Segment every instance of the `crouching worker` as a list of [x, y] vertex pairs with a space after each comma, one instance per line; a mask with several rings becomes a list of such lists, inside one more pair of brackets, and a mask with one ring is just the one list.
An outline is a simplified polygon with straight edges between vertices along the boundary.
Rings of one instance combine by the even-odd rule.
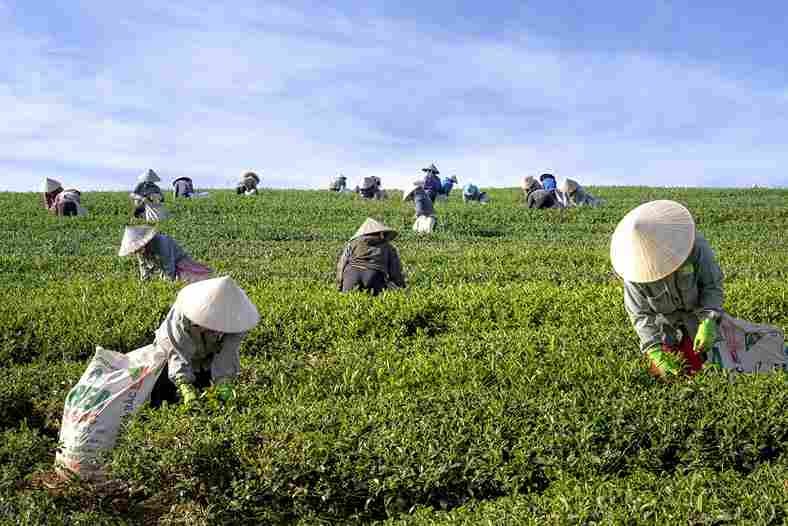
[[336, 283], [339, 291], [345, 292], [360, 290], [369, 292], [373, 295], [377, 295], [386, 288], [406, 288], [406, 283], [401, 268], [400, 260], [396, 249], [390, 242], [398, 235], [396, 231], [371, 218], [367, 218], [342, 251], [336, 268]]
[[255, 173], [250, 171], [243, 174], [236, 188], [237, 195], [256, 195], [258, 191], [257, 188], [260, 182], [260, 177]]
[[440, 200], [447, 200], [449, 197], [453, 188], [459, 182], [455, 174], [450, 177], [444, 178], [441, 185], [440, 191], [437, 197]]
[[712, 249], [702, 235], [697, 231], [691, 213], [683, 206], [670, 200], [659, 200], [643, 204], [632, 210], [621, 220], [612, 236], [610, 254], [614, 270], [624, 281], [624, 304], [633, 326], [639, 337], [641, 351], [647, 356], [650, 374], [662, 379], [683, 374], [692, 375], [701, 368], [717, 338], [719, 321], [723, 313], [723, 276]]
[[81, 206], [81, 191], [74, 189], [66, 189], [64, 190], [60, 182], [46, 177], [44, 185], [43, 199], [45, 208], [52, 214], [59, 216], [83, 216], [87, 215], [87, 210]]
[[178, 279], [191, 283], [208, 279], [212, 273], [211, 269], [193, 260], [173, 239], [166, 235], [158, 233], [153, 226], [129, 226], [125, 229], [118, 255], [123, 257], [135, 254], [139, 262], [140, 279], [144, 281], [156, 275], [162, 279], [174, 280]]
[[174, 193], [175, 197], [191, 198], [194, 193], [193, 182], [191, 178], [183, 176], [176, 179], [172, 182], [174, 189]]
[[531, 176], [524, 178], [522, 187], [528, 208], [542, 209], [560, 207], [554, 191], [544, 189], [541, 183]]
[[473, 184], [466, 184], [463, 190], [463, 203], [472, 202], [478, 202], [484, 204], [490, 201], [486, 193], [487, 192], [481, 192], [477, 186]]
[[332, 179], [329, 185], [329, 191], [338, 192], [338, 193], [347, 191], [347, 179], [345, 175], [339, 174], [338, 176]]
[[403, 201], [413, 200], [415, 211], [415, 221], [413, 227], [413, 231], [420, 233], [432, 233], [436, 223], [436, 219], [434, 212], [433, 202], [420, 182], [416, 182], [409, 191], [405, 192], [403, 196]]
[[168, 353], [169, 359], [151, 394], [151, 405], [157, 407], [164, 401], [172, 402], [176, 401], [176, 390], [184, 404], [191, 405], [198, 400], [198, 390], [214, 385], [217, 398], [222, 401], [228, 401], [234, 398], [234, 385], [240, 371], [239, 347], [247, 332], [257, 325], [260, 318], [256, 307], [232, 278], [226, 276], [192, 284], [182, 289], [164, 321], [156, 331], [154, 345]]
[[596, 198], [590, 194], [580, 185], [575, 181], [571, 179], [565, 179], [561, 184], [557, 193], [558, 200], [562, 206], [567, 208], [572, 207], [579, 207], [584, 206], [597, 207], [603, 204], [602, 200]]

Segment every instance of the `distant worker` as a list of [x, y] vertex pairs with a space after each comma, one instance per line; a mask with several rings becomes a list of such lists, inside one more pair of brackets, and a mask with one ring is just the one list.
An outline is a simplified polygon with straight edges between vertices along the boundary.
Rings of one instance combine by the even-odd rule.
[[544, 190], [550, 191], [554, 191], [557, 189], [557, 185], [555, 177], [549, 173], [545, 173], [540, 176], [540, 182]]
[[413, 227], [414, 231], [420, 233], [432, 233], [436, 223], [436, 216], [435, 218], [433, 203], [426, 192], [421, 181], [416, 181], [411, 188], [411, 189], [403, 194], [403, 201], [413, 200], [415, 211], [415, 221]]
[[183, 176], [176, 179], [172, 182], [174, 189], [175, 197], [191, 198], [194, 194], [193, 182], [191, 178]]
[[443, 200], [447, 200], [455, 184], [459, 183], [455, 174], [451, 176], [443, 179], [438, 197], [439, 199]]
[[396, 248], [390, 242], [398, 235], [396, 231], [371, 218], [367, 218], [342, 251], [337, 264], [336, 275], [336, 283], [339, 290], [345, 292], [356, 290], [366, 291], [376, 296], [386, 288], [405, 288], [406, 284]]
[[565, 179], [561, 184], [556, 194], [558, 200], [563, 207], [583, 207], [581, 206], [597, 207], [603, 204], [602, 200], [596, 198], [590, 194], [580, 185], [575, 181], [571, 179]]
[[438, 176], [440, 172], [434, 164], [432, 164], [428, 167], [421, 170], [426, 173], [423, 180], [423, 189], [433, 203], [435, 201], [442, 188], [442, 182]]
[[345, 192], [347, 189], [347, 180], [346, 176], [340, 173], [334, 178], [332, 180], [329, 186], [329, 190], [333, 192]]
[[152, 169], [148, 169], [147, 171], [138, 177], [137, 184], [130, 195], [134, 207], [133, 216], [139, 218], [143, 218], [147, 221], [154, 222], [164, 219], [167, 215], [166, 211], [163, 207], [164, 197], [163, 193], [157, 184], [161, 179]]
[[372, 176], [370, 177], [364, 177], [361, 187], [357, 187], [356, 191], [363, 199], [374, 199], [378, 200], [386, 198], [381, 186], [381, 182], [380, 177]]
[[212, 273], [211, 269], [193, 260], [173, 239], [166, 235], [157, 233], [156, 228], [152, 226], [126, 226], [118, 255], [124, 257], [135, 253], [138, 261], [141, 281], [148, 280], [155, 275], [162, 279], [173, 280], [179, 279], [186, 282], [191, 283], [208, 279]]
[[257, 188], [260, 182], [260, 177], [255, 172], [249, 171], [242, 175], [236, 188], [237, 195], [256, 195], [258, 192]]
[[472, 202], [478, 202], [482, 204], [489, 202], [489, 198], [485, 192], [480, 191], [480, 189], [474, 184], [469, 183], [464, 186], [463, 191], [463, 203]]
[[718, 324], [723, 312], [723, 276], [714, 253], [706, 240], [697, 230], [691, 214], [684, 206], [670, 200], [658, 200], [643, 204], [630, 211], [619, 223], [611, 239], [610, 256], [615, 271], [624, 281], [624, 304], [632, 324], [639, 337], [641, 350], [648, 359], [652, 376], [663, 378], [685, 373], [692, 374], [702, 367], [705, 354], [710, 352], [718, 333]]
[[154, 345], [169, 354], [169, 358], [151, 393], [151, 405], [158, 406], [164, 401], [175, 402], [178, 393], [183, 404], [187, 406], [195, 404], [199, 399], [198, 389], [206, 389], [212, 385], [217, 399], [227, 403], [235, 398], [235, 384], [240, 372], [240, 346], [246, 334], [258, 324], [260, 317], [257, 309], [243, 290], [229, 277], [219, 277], [188, 285], [180, 291], [175, 302], [163, 322], [156, 331]]
[[526, 199], [526, 203], [528, 208], [542, 209], [559, 207], [555, 192], [546, 190], [542, 187], [541, 183], [532, 177], [526, 177], [523, 182], [523, 188]]
[[44, 205], [51, 214], [62, 216], [82, 216], [87, 215], [87, 210], [82, 207], [81, 202], [81, 191], [74, 189], [64, 189], [59, 181], [50, 178], [46, 178], [44, 184], [43, 200]]

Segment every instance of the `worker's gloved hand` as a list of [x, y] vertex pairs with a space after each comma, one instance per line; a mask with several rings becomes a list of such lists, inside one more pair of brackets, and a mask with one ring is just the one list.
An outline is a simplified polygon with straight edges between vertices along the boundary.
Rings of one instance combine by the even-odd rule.
[[178, 390], [181, 398], [184, 405], [190, 405], [196, 401], [198, 397], [197, 389], [191, 384], [186, 382], [182, 382], [178, 384]]
[[705, 318], [700, 324], [694, 340], [693, 349], [699, 353], [706, 352], [706, 353], [710, 352], [717, 337], [717, 324], [715, 320], [711, 318]]
[[217, 399], [223, 402], [228, 402], [235, 399], [235, 395], [234, 384], [231, 380], [225, 380], [219, 382], [215, 387], [215, 393]]
[[660, 377], [678, 376], [682, 371], [682, 365], [680, 359], [674, 354], [665, 350], [660, 346], [655, 346], [645, 351], [651, 363], [649, 371], [655, 376]]

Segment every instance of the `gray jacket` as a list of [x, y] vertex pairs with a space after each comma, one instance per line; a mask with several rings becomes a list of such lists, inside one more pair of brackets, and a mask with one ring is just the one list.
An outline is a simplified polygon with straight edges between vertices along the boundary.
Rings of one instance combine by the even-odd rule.
[[166, 318], [155, 334], [155, 345], [169, 354], [168, 368], [169, 378], [176, 383], [181, 382], [194, 383], [196, 379], [195, 371], [210, 371], [213, 382], [223, 379], [233, 379], [238, 376], [240, 369], [239, 347], [246, 333], [232, 333], [217, 335], [194, 325], [187, 317], [172, 307]]
[[177, 262], [189, 255], [178, 245], [176, 241], [166, 235], [159, 233], [150, 241], [143, 252], [137, 254], [141, 280], [147, 280], [151, 278], [154, 273], [160, 273], [161, 278], [173, 280], [177, 279]]
[[723, 276], [713, 251], [703, 236], [697, 232], [694, 247], [685, 264], [671, 275], [652, 283], [636, 283], [624, 281], [625, 308], [639, 337], [642, 352], [661, 342], [664, 335], [676, 335], [676, 329], [682, 329], [692, 340], [697, 332], [699, 321], [712, 311], [721, 313], [723, 300]]
[[425, 190], [418, 188], [413, 194], [416, 216], [433, 216], [434, 214], [433, 201]]
[[576, 191], [571, 194], [562, 192], [556, 192], [556, 195], [560, 204], [564, 207], [583, 207], [581, 206], [597, 207], [603, 204], [602, 200], [596, 198], [586, 191], [583, 187], [578, 185]]

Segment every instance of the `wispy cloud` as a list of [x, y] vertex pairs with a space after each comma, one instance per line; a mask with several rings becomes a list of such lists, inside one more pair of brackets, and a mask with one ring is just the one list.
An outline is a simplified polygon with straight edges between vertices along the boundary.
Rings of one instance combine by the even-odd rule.
[[244, 169], [259, 169], [270, 186], [322, 187], [333, 173], [341, 170], [355, 179], [369, 173], [383, 174], [386, 186], [405, 186], [424, 164], [435, 161], [443, 171], [483, 185], [515, 185], [522, 175], [548, 170], [592, 184], [785, 185], [788, 180], [778, 169], [788, 158], [778, 140], [788, 130], [786, 90], [727, 72], [720, 64], [678, 59], [628, 49], [562, 50], [532, 34], [484, 35], [423, 28], [425, 23], [375, 14], [347, 15], [335, 9], [266, 3], [198, 4], [194, 2], [136, 3], [132, 9], [84, 1], [57, 15], [71, 30], [68, 35], [30, 23], [24, 6], [12, 9], [0, 0], [0, 52], [15, 59], [0, 74], [0, 106], [5, 110], [0, 130], [0, 188], [35, 189], [41, 177], [54, 175], [87, 188], [126, 188], [144, 168], [153, 167], [169, 178], [189, 173], [203, 186], [225, 185]]

